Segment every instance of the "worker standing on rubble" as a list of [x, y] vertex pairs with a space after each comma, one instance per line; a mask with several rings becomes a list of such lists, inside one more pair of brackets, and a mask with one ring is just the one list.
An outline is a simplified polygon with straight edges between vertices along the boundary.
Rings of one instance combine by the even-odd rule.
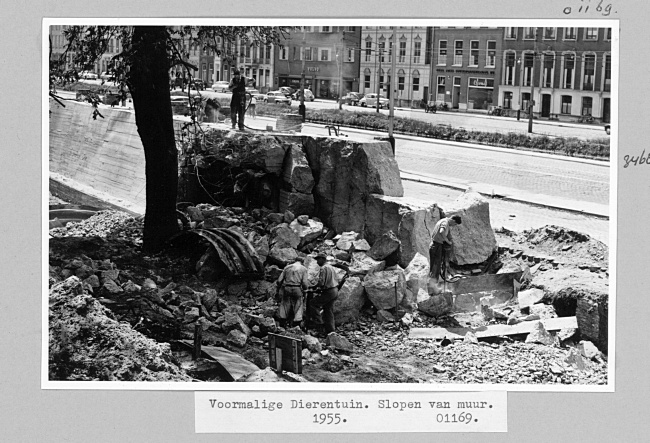
[[[309, 311], [308, 314], [310, 321], [314, 324], [323, 326], [326, 334], [328, 334], [335, 331], [334, 308], [334, 303], [338, 297], [338, 278], [336, 272], [332, 266], [327, 263], [327, 257], [324, 253], [320, 253], [315, 257], [320, 268], [319, 276], [317, 285], [320, 290], [320, 294], [312, 299], [308, 306]], [[321, 308], [323, 312], [321, 317]]]
[[240, 70], [236, 69], [233, 73], [233, 77], [230, 82], [228, 88], [232, 93], [231, 101], [230, 105], [231, 109], [231, 115], [232, 127], [234, 130], [238, 124], [238, 129], [243, 131], [245, 129], [244, 122], [246, 107], [246, 86], [254, 85], [254, 80], [241, 75]]
[[281, 298], [277, 316], [280, 319], [281, 327], [290, 327], [299, 325], [302, 320], [303, 310], [303, 295], [308, 286], [308, 273], [306, 267], [302, 264], [303, 260], [301, 257], [297, 257], [293, 263], [285, 267], [277, 281], [278, 290], [281, 294]]
[[441, 265], [443, 260], [443, 256], [446, 256], [451, 249], [452, 245], [452, 241], [449, 235], [451, 226], [461, 225], [462, 221], [461, 217], [457, 215], [443, 218], [436, 223], [429, 252], [430, 256], [430, 276], [437, 281], [440, 275]]

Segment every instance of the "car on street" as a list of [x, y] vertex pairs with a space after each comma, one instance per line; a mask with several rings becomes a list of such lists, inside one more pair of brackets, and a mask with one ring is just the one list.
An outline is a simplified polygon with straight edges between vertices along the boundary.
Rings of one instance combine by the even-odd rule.
[[[314, 101], [315, 97], [312, 91], [308, 89], [304, 89], [305, 99], [305, 101]], [[300, 100], [300, 98], [301, 94], [299, 90], [292, 95], [293, 100]]]
[[611, 130], [611, 125], [609, 124], [605, 124], [604, 127], [605, 130], [608, 135], [610, 134]]
[[263, 102], [266, 103], [276, 103], [274, 104], [280, 103], [284, 104], [291, 105], [292, 101], [291, 97], [287, 97], [284, 93], [279, 90], [275, 91], [268, 92], [265, 97], [264, 95]]
[[358, 105], [360, 100], [364, 97], [364, 93], [354, 92], [348, 92], [343, 98], [343, 102], [350, 105], [354, 106]]
[[375, 107], [377, 103], [379, 99], [379, 108], [389, 107], [389, 101], [384, 95], [380, 95], [378, 100], [376, 93], [371, 93], [366, 95], [358, 101], [359, 105], [363, 107]]
[[179, 95], [169, 97], [171, 98], [171, 103], [172, 111], [174, 115], [185, 115], [185, 116], [190, 114], [190, 106], [189, 101], [187, 95], [183, 96]]
[[278, 89], [278, 91], [282, 92], [285, 96], [290, 97], [296, 92], [296, 89], [287, 86], [283, 86]]
[[250, 87], [246, 87], [247, 100], [249, 95], [253, 96], [254, 97], [258, 100], [263, 100], [266, 96], [266, 94], [260, 93], [257, 89]]
[[193, 79], [191, 83], [191, 84], [192, 89], [199, 90], [197, 91], [204, 90], [205, 90], [206, 86], [205, 82], [203, 80], [199, 79]]
[[229, 92], [228, 88], [229, 82], [227, 81], [216, 81], [218, 82], [214, 83], [211, 87], [213, 91], [218, 92]]
[[94, 73], [90, 71], [81, 71], [83, 72], [79, 73], [79, 77], [80, 79], [89, 80], [97, 80], [98, 78], [97, 74]]

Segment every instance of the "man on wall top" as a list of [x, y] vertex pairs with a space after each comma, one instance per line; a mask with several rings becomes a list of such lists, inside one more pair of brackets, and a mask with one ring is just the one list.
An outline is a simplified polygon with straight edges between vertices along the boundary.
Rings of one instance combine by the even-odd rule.
[[246, 87], [254, 84], [254, 80], [242, 76], [239, 70], [235, 69], [233, 73], [233, 77], [230, 82], [228, 88], [232, 92], [232, 96], [230, 105], [231, 109], [231, 114], [232, 128], [235, 129], [237, 125], [240, 130], [244, 130], [244, 122], [246, 107]]

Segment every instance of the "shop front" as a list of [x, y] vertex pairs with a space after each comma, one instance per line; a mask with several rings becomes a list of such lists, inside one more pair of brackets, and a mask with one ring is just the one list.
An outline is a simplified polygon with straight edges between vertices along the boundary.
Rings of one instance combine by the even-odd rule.
[[493, 103], [494, 83], [494, 79], [489, 78], [469, 77], [468, 80], [468, 93], [467, 110], [488, 110]]

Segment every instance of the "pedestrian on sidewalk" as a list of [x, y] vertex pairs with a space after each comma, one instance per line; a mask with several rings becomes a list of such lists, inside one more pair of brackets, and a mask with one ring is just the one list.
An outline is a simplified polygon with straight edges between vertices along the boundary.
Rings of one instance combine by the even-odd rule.
[[[453, 242], [450, 236], [450, 228], [453, 226], [460, 225], [462, 221], [461, 217], [457, 215], [450, 217], [446, 217], [439, 220], [434, 227], [434, 233], [430, 247], [429, 253], [430, 257], [430, 277], [434, 279], [437, 282], [440, 275], [443, 255], [447, 256], [453, 244]], [[445, 279], [446, 279], [446, 276], [441, 276]]]
[[281, 327], [288, 327], [299, 326], [302, 321], [303, 311], [303, 295], [309, 284], [307, 276], [307, 270], [301, 257], [297, 257], [293, 263], [285, 267], [277, 281], [278, 290], [281, 298], [277, 314]]
[[310, 302], [308, 307], [309, 311], [308, 314], [310, 323], [324, 327], [325, 333], [328, 334], [336, 331], [333, 306], [338, 296], [338, 278], [336, 272], [332, 266], [327, 263], [327, 257], [324, 253], [320, 253], [315, 257], [320, 268], [319, 276], [317, 285], [320, 290], [320, 294], [314, 297]]
[[246, 86], [253, 84], [253, 79], [248, 79], [244, 76], [242, 76], [240, 70], [236, 69], [233, 73], [233, 77], [230, 82], [228, 88], [232, 92], [232, 96], [230, 105], [231, 109], [231, 115], [232, 127], [234, 130], [237, 126], [242, 132], [245, 128], [244, 122], [246, 107]]

